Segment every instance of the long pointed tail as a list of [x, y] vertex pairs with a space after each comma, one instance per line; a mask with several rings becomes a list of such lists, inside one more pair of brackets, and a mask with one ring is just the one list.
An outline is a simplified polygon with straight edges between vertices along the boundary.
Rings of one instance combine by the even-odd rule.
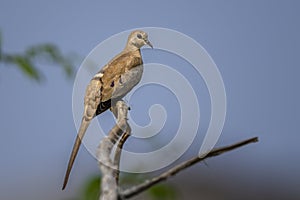
[[67, 184], [69, 177], [74, 161], [76, 157], [81, 144], [81, 140], [82, 140], [85, 133], [89, 125], [91, 120], [86, 121], [86, 120], [87, 119], [83, 118], [81, 123], [80, 128], [75, 141], [72, 151], [69, 161], [65, 176], [63, 185], [62, 190], [64, 190]]

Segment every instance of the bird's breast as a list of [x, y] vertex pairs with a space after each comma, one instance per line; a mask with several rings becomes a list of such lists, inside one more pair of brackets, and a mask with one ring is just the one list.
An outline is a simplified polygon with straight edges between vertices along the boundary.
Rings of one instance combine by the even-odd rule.
[[121, 74], [115, 84], [114, 82], [114, 87], [112, 95], [112, 99], [115, 99], [124, 97], [127, 93], [131, 91], [133, 87], [137, 85], [140, 81], [142, 77], [143, 71], [143, 65], [139, 65], [135, 67], [127, 70], [126, 69], [125, 73]]

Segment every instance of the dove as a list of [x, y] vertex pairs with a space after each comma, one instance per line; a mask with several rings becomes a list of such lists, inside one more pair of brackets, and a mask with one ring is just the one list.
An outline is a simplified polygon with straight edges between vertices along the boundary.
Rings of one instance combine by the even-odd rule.
[[120, 100], [136, 86], [141, 79], [143, 72], [143, 62], [140, 49], [145, 45], [153, 47], [148, 38], [148, 34], [145, 32], [140, 30], [132, 31], [129, 36], [125, 47], [121, 53], [116, 56], [103, 67], [100, 71], [96, 73], [87, 86], [84, 99], [84, 110], [81, 123], [69, 160], [63, 184], [62, 190], [64, 190], [69, 179], [70, 173], [82, 141], [86, 131], [93, 118], [111, 108], [119, 100]]

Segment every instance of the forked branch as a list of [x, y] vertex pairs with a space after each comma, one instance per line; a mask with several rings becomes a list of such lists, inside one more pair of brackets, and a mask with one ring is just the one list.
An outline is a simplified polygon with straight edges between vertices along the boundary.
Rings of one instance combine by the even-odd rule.
[[[125, 190], [120, 190], [119, 183], [119, 172], [120, 159], [123, 146], [127, 139], [131, 133], [131, 129], [127, 121], [128, 106], [126, 105], [124, 101], [118, 101], [116, 105], [111, 109], [117, 120], [116, 125], [112, 128], [107, 137], [106, 137], [100, 142], [97, 155], [99, 163], [99, 167], [102, 173], [101, 194], [99, 200], [109, 200], [126, 199], [134, 196], [165, 180], [173, 176], [183, 170], [199, 162], [203, 161], [208, 158], [217, 156], [222, 154], [233, 150], [246, 145], [252, 143], [258, 142], [258, 138], [256, 137], [236, 143], [231, 145], [213, 149], [213, 150], [208, 153], [209, 154], [197, 156], [189, 160], [183, 162], [165, 172], [151, 179], [145, 180], [144, 182]], [[110, 158], [113, 148], [117, 143], [117, 145], [113, 159]]]
[[112, 109], [112, 111], [116, 117], [117, 121], [116, 125], [112, 128], [107, 137], [103, 138], [98, 147], [97, 157], [99, 162], [98, 162], [102, 175], [101, 182], [101, 186], [100, 190], [101, 192], [99, 200], [115, 200], [119, 197], [118, 192], [119, 163], [120, 160], [121, 150], [117, 148], [113, 161], [110, 157], [111, 153], [112, 153], [113, 147], [119, 140], [122, 141], [122, 144], [118, 143], [121, 149], [126, 139], [125, 140], [121, 135], [126, 134], [130, 135], [130, 128], [127, 122], [127, 118], [128, 106], [122, 101], [118, 101]]

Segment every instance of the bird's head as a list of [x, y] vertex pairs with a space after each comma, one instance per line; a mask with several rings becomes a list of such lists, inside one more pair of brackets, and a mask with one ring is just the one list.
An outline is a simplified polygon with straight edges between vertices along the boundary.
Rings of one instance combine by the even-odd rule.
[[153, 47], [149, 40], [148, 39], [148, 34], [145, 32], [140, 30], [136, 30], [136, 31], [131, 32], [131, 34], [129, 35], [126, 48], [130, 50], [134, 50], [139, 49], [143, 46], [146, 45], [150, 46], [152, 49]]

